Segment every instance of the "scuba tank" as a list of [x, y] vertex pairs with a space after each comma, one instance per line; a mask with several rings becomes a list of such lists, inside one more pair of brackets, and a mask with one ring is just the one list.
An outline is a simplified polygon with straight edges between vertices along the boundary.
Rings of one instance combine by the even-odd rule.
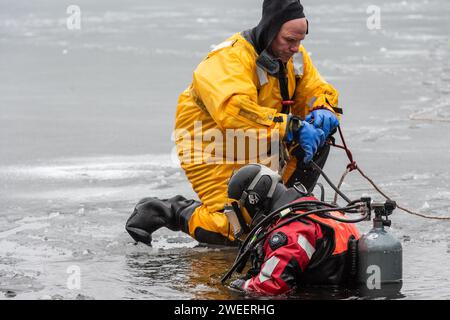
[[370, 203], [370, 211], [374, 210], [373, 228], [359, 239], [358, 244], [358, 257], [357, 280], [362, 291], [367, 294], [375, 294], [398, 293], [402, 286], [402, 246], [399, 240], [388, 232], [384, 227], [390, 227], [391, 223], [388, 217], [396, 207], [396, 203], [389, 200], [383, 203]]

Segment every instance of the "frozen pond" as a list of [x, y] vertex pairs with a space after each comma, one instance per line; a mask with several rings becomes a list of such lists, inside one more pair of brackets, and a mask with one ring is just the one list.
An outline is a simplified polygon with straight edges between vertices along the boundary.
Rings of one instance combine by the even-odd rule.
[[[182, 171], [171, 158], [173, 143], [170, 139], [178, 95], [189, 84], [193, 70], [210, 48], [232, 34], [253, 26], [259, 20], [262, 1], [248, 0], [178, 2], [144, 1], [76, 1], [82, 12], [81, 30], [68, 30], [66, 26], [67, 4], [56, 0], [33, 3], [22, 0], [1, 0], [0, 8], [0, 298], [35, 299], [240, 299], [237, 295], [221, 285], [219, 279], [235, 259], [234, 249], [204, 247], [184, 234], [161, 229], [154, 235], [154, 246], [135, 245], [123, 227], [137, 200], [145, 196], [171, 197], [176, 194], [195, 197]], [[369, 30], [366, 25], [370, 1], [353, 0], [344, 2], [304, 0], [304, 4], [310, 24], [310, 33], [304, 44], [322, 75], [340, 91], [340, 104], [344, 109], [343, 130], [357, 164], [400, 204], [429, 215], [450, 216], [450, 3], [446, 0], [376, 1], [381, 10], [381, 30]], [[392, 232], [402, 241], [404, 258], [402, 299], [450, 299], [450, 222], [422, 219], [397, 210], [392, 217]], [[367, 194], [381, 198], [357, 173], [351, 173], [342, 188], [352, 199]], [[348, 163], [343, 151], [333, 149], [325, 170], [336, 182]], [[321, 292], [303, 292], [293, 298], [355, 298], [354, 293], [330, 290]], [[80, 288], [74, 288], [70, 278], [74, 271], [81, 274]], [[371, 227], [369, 222], [360, 224], [362, 232]]]

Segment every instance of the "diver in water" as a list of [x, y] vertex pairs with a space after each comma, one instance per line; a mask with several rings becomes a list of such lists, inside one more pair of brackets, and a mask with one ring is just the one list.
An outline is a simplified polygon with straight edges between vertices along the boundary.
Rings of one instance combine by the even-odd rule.
[[[320, 214], [310, 214], [290, 222], [286, 221], [293, 216], [298, 215], [310, 210], [325, 208], [315, 197], [311, 196], [300, 183], [291, 188], [287, 188], [278, 174], [266, 167], [259, 164], [250, 164], [241, 168], [231, 177], [228, 188], [228, 195], [230, 203], [226, 211], [233, 225], [233, 229], [236, 237], [247, 234], [253, 228], [260, 228], [259, 233], [253, 235], [257, 239], [259, 235], [264, 234], [265, 239], [259, 242], [251, 252], [250, 258], [252, 266], [245, 277], [232, 281], [231, 287], [242, 291], [267, 295], [275, 295], [288, 293], [299, 287], [307, 285], [341, 285], [349, 283], [353, 280], [356, 255], [352, 251], [360, 235], [354, 224], [340, 222]], [[285, 215], [272, 220], [267, 218], [268, 214], [280, 208], [293, 203], [298, 207], [304, 205], [303, 209], [290, 212]], [[333, 216], [341, 218], [347, 217], [341, 212], [331, 211]], [[268, 221], [265, 225], [263, 220]]]
[[[333, 86], [326, 82], [315, 67], [307, 51], [301, 43], [308, 33], [309, 25], [299, 0], [264, 0], [261, 20], [256, 27], [234, 34], [208, 54], [193, 73], [193, 81], [179, 97], [175, 125], [175, 139], [182, 169], [201, 201], [189, 200], [179, 195], [169, 199], [147, 198], [140, 200], [126, 224], [126, 229], [135, 241], [151, 244], [153, 232], [163, 226], [175, 231], [183, 231], [202, 243], [221, 245], [237, 245], [224, 209], [227, 199], [227, 184], [232, 173], [247, 163], [262, 162], [247, 157], [249, 146], [243, 151], [244, 162], [226, 159], [210, 162], [204, 156], [212, 146], [209, 138], [201, 139], [199, 144], [185, 148], [185, 136], [178, 136], [177, 131], [195, 136], [196, 129], [195, 124], [200, 122], [205, 131], [221, 133], [224, 138], [223, 145], [216, 143], [215, 151], [225, 146], [229, 141], [225, 139], [227, 130], [259, 130], [266, 133], [261, 140], [277, 137], [277, 150], [268, 150], [271, 156], [283, 155], [280, 165], [284, 184], [291, 186], [298, 180], [310, 191], [315, 187], [319, 174], [309, 164], [312, 159], [322, 168], [325, 163], [330, 149], [325, 141], [339, 124], [341, 110], [338, 106], [338, 92]], [[200, 162], [191, 159], [201, 153]], [[193, 154], [186, 158], [185, 150]]]

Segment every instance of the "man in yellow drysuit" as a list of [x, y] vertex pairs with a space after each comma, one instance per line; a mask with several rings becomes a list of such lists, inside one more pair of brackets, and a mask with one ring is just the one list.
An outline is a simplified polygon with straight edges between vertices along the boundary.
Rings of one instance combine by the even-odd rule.
[[[324, 80], [314, 66], [306, 49], [300, 44], [308, 32], [308, 23], [303, 12], [303, 8], [298, 0], [264, 0], [261, 20], [256, 27], [233, 35], [210, 52], [194, 71], [192, 84], [179, 96], [175, 125], [175, 139], [181, 165], [200, 201], [188, 200], [179, 195], [169, 199], [145, 198], [139, 201], [126, 224], [126, 230], [136, 240], [150, 245], [153, 232], [163, 226], [175, 231], [182, 231], [190, 235], [200, 242], [212, 244], [233, 245], [237, 243], [223, 209], [227, 201], [227, 182], [233, 172], [247, 163], [271, 161], [282, 175], [284, 183], [288, 186], [301, 182], [310, 191], [314, 188], [319, 175], [309, 164], [311, 159], [323, 168], [330, 148], [325, 142], [339, 124], [338, 92]], [[246, 142], [253, 140], [258, 142], [258, 152], [246, 144], [242, 149], [235, 142], [241, 132], [247, 133]], [[268, 157], [263, 159], [262, 152]]]

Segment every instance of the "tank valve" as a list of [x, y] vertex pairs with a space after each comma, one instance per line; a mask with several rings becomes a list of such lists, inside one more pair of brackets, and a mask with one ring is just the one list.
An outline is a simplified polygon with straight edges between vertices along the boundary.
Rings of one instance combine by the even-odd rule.
[[372, 202], [370, 205], [371, 210], [373, 210], [375, 214], [375, 217], [373, 221], [374, 223], [374, 227], [376, 228], [389, 227], [391, 226], [391, 222], [388, 218], [393, 212], [396, 207], [396, 202], [391, 200], [387, 200], [384, 202]]

